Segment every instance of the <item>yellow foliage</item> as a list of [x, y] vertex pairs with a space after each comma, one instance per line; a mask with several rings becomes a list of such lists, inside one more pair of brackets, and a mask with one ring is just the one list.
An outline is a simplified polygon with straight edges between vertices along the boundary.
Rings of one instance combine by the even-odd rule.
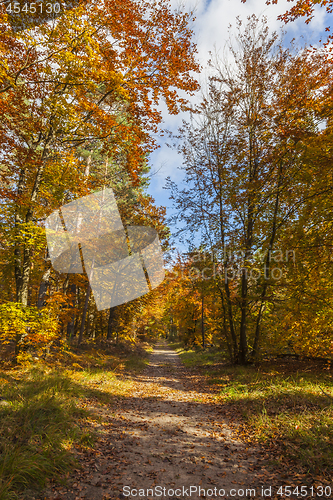
[[23, 348], [29, 346], [35, 349], [43, 349], [55, 340], [58, 336], [59, 323], [54, 313], [46, 310], [40, 311], [35, 307], [25, 307], [18, 303], [9, 302], [4, 304], [0, 305], [0, 343], [7, 344], [15, 342], [17, 352]]

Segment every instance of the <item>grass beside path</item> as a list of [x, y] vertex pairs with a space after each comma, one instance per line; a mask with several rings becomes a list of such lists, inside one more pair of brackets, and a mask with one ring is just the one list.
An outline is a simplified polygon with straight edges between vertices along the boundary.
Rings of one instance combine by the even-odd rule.
[[332, 480], [333, 462], [333, 371], [331, 366], [322, 362], [287, 360], [277, 360], [269, 362], [263, 362], [258, 366], [232, 366], [225, 362], [223, 353], [217, 351], [189, 350], [185, 351], [180, 344], [170, 344], [180, 355], [182, 360], [187, 367], [197, 367], [206, 378], [206, 382], [216, 388], [216, 400], [220, 402], [228, 415], [235, 415], [242, 422], [238, 429], [244, 439], [261, 444], [272, 451], [272, 464], [279, 467], [288, 457], [300, 473], [314, 474]]
[[123, 380], [123, 374], [129, 375], [142, 370], [147, 365], [149, 346], [145, 349], [120, 346], [119, 348], [79, 350], [60, 354], [44, 362], [40, 362], [10, 369], [0, 369], [0, 500], [6, 500], [29, 497], [29, 490], [35, 491], [46, 486], [50, 480], [65, 478], [76, 465], [75, 448], [88, 448], [93, 447], [97, 434], [94, 427], [97, 417], [88, 409], [90, 401], [112, 405], [112, 399], [126, 394], [131, 386], [131, 379]]

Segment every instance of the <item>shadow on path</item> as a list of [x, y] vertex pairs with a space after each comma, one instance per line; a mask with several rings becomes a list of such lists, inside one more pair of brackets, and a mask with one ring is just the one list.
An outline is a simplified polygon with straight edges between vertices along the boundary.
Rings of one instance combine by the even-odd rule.
[[[165, 342], [159, 341], [151, 355], [149, 364], [143, 373], [135, 378], [130, 394], [117, 400], [111, 407], [101, 406], [93, 408], [102, 418], [102, 423], [99, 427], [101, 437], [95, 450], [90, 452], [82, 451], [78, 455], [83, 468], [70, 489], [59, 490], [47, 498], [73, 500], [100, 500], [124, 498], [149, 499], [160, 498], [167, 500], [174, 498], [249, 498], [260, 497], [261, 485], [268, 487], [271, 479], [263, 464], [262, 460], [258, 461], [259, 452], [254, 448], [248, 449], [245, 444], [235, 438], [223, 415], [223, 407], [214, 401], [214, 393], [205, 386], [194, 388], [191, 374], [187, 371], [176, 353], [168, 348]], [[156, 490], [157, 485], [163, 489]]]

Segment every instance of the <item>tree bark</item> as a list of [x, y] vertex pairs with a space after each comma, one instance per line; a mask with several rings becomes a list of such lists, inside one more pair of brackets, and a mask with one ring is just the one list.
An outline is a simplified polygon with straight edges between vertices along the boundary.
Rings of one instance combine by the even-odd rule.
[[201, 309], [201, 329], [202, 337], [203, 349], [205, 349], [205, 337], [204, 320], [204, 296], [202, 292]]
[[269, 282], [268, 283], [269, 276], [267, 276], [270, 270], [270, 258], [274, 243], [276, 235], [277, 227], [277, 218], [279, 203], [280, 193], [282, 178], [282, 160], [279, 167], [279, 173], [277, 189], [274, 210], [272, 229], [272, 231], [265, 263], [264, 268], [264, 283], [260, 300], [259, 310], [256, 323], [255, 336], [252, 355], [255, 360], [258, 356], [259, 351], [260, 329], [263, 309], [264, 307], [264, 303]]
[[[111, 340], [113, 336], [113, 334], [116, 329], [116, 307], [112, 307], [109, 311], [108, 327], [107, 334], [107, 340]], [[116, 331], [116, 343], [118, 339], [118, 335]]]
[[47, 253], [46, 263], [47, 261], [47, 269], [44, 271], [40, 285], [38, 294], [37, 307], [39, 309], [41, 309], [45, 304], [44, 305], [45, 297], [46, 293], [49, 286], [49, 280], [51, 273], [51, 261]]
[[82, 317], [79, 336], [78, 342], [78, 346], [82, 343], [83, 335], [84, 331], [85, 323], [88, 307], [91, 290], [90, 283], [88, 283], [88, 284], [85, 301]]
[[[67, 327], [67, 334], [70, 341], [75, 335], [75, 313], [73, 313], [72, 316], [71, 320], [68, 322]], [[73, 301], [69, 306], [70, 308], [74, 308], [75, 304], [75, 300], [76, 296], [77, 288], [75, 284], [71, 284], [70, 287], [70, 293], [75, 296], [74, 300]]]
[[[25, 241], [23, 245], [23, 251], [21, 251], [20, 247], [17, 243], [14, 250], [15, 256], [15, 267], [16, 287], [17, 301], [26, 306], [28, 305], [28, 292], [31, 268], [31, 256], [32, 246]], [[33, 220], [33, 205], [36, 203], [40, 189], [48, 151], [49, 144], [53, 137], [53, 132], [51, 125], [45, 142], [43, 151], [37, 171], [34, 184], [30, 196], [29, 204], [24, 218], [17, 211], [15, 215], [15, 226], [16, 234], [19, 232], [20, 226], [23, 222], [27, 225]], [[22, 168], [18, 186], [18, 197], [22, 195], [23, 193], [25, 177], [25, 170]]]

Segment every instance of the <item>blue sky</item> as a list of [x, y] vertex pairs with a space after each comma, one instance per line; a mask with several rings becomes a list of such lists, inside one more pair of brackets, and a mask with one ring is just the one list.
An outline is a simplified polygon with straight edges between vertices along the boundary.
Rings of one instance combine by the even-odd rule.
[[[193, 24], [194, 40], [198, 49], [198, 61], [204, 68], [202, 73], [199, 77], [199, 82], [203, 84], [208, 73], [207, 64], [209, 57], [209, 51], [222, 52], [228, 37], [228, 25], [231, 24], [234, 28], [237, 15], [245, 22], [247, 17], [253, 13], [258, 16], [265, 15], [268, 19], [268, 23], [272, 31], [278, 31], [282, 28], [286, 31], [285, 44], [288, 45], [291, 39], [295, 38], [300, 45], [309, 44], [317, 45], [322, 34], [326, 38], [324, 31], [325, 27], [330, 25], [330, 20], [323, 8], [316, 8], [314, 20], [307, 26], [303, 18], [287, 25], [277, 20], [277, 16], [290, 9], [293, 4], [284, 0], [279, 0], [278, 4], [266, 6], [265, 0], [248, 0], [245, 4], [238, 0], [183, 0], [183, 10], [195, 9], [196, 19]], [[168, 215], [172, 214], [172, 203], [169, 199], [169, 193], [163, 187], [167, 176], [180, 185], [183, 175], [177, 167], [181, 165], [182, 157], [166, 146], [167, 138], [160, 138], [158, 142], [161, 147], [151, 155], [150, 161], [152, 178], [148, 191], [154, 198], [157, 204], [166, 206]], [[165, 105], [161, 103], [160, 108], [162, 112], [163, 120], [162, 127], [175, 132], [181, 124], [182, 120], [187, 118], [186, 113], [175, 116], [168, 115]], [[171, 4], [175, 8], [182, 4], [177, 0], [172, 0]], [[191, 101], [195, 102], [200, 100], [200, 90]]]

